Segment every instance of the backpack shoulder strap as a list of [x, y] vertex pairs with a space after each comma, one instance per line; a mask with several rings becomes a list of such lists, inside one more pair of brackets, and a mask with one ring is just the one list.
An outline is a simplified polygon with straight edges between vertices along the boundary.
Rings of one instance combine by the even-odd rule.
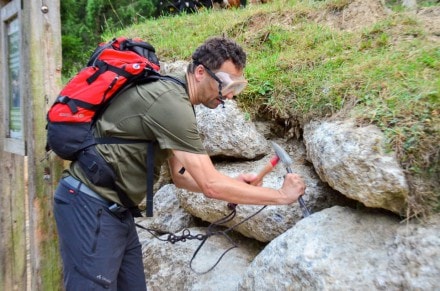
[[186, 88], [186, 84], [184, 83], [180, 80], [174, 77], [167, 75], [161, 75], [159, 78], [159, 79], [172, 81]]
[[153, 217], [153, 194], [154, 172], [154, 144], [153, 142], [149, 142], [147, 148], [146, 162], [147, 168], [147, 182], [146, 203], [146, 217]]
[[168, 80], [176, 83], [180, 85], [186, 89], [186, 84], [177, 78], [167, 75], [163, 75], [157, 72], [151, 71], [148, 76], [137, 81], [136, 84], [143, 84], [151, 82], [157, 80]]
[[[147, 152], [146, 159], [147, 159], [146, 163], [147, 167], [147, 183], [146, 204], [146, 217], [153, 217], [153, 194], [154, 172], [154, 145], [153, 141], [148, 143]], [[186, 89], [186, 85], [180, 80], [174, 77], [166, 75], [161, 75], [158, 73], [150, 76], [149, 78], [153, 79], [157, 79], [166, 80], [172, 81], [180, 85]]]

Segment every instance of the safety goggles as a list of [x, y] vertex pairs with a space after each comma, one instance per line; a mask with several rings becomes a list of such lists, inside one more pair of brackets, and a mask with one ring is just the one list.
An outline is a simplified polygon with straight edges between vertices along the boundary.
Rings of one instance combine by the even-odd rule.
[[221, 80], [222, 89], [220, 90], [222, 95], [225, 96], [231, 93], [235, 96], [242, 92], [245, 88], [247, 85], [247, 80], [242, 76], [239, 77], [233, 76], [225, 72], [218, 72], [214, 74]]
[[231, 93], [235, 96], [242, 92], [245, 88], [247, 84], [247, 80], [242, 76], [239, 77], [233, 76], [225, 72], [221, 72], [213, 73], [210, 69], [203, 65], [203, 66], [210, 76], [219, 83], [219, 93], [222, 97], [227, 95]]

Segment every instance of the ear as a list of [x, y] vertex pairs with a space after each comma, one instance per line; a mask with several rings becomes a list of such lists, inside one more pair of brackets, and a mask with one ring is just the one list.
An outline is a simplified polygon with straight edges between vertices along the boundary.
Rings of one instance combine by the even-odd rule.
[[204, 67], [202, 66], [204, 65], [197, 65], [195, 69], [194, 70], [194, 76], [197, 81], [199, 81], [203, 80], [203, 77], [204, 79], [206, 75], [206, 71]]

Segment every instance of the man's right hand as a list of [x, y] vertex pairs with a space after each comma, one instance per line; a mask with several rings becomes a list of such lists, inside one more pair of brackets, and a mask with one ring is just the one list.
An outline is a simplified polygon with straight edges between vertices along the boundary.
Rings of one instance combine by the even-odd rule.
[[280, 190], [281, 194], [285, 195], [287, 200], [286, 204], [290, 204], [296, 202], [299, 198], [300, 196], [304, 195], [306, 187], [306, 186], [303, 179], [297, 174], [292, 173], [288, 173], [285, 177], [282, 187]]

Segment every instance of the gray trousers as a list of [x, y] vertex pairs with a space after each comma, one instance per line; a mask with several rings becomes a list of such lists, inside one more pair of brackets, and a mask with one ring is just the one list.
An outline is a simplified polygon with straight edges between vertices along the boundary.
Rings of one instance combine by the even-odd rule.
[[104, 290], [119, 290], [142, 291], [146, 290], [146, 283], [142, 259], [141, 247], [132, 215], [127, 211], [116, 215], [108, 209], [108, 203], [91, 197], [76, 189], [62, 179], [57, 187], [54, 198], [54, 214], [57, 226], [61, 256], [63, 261], [64, 285], [67, 291]]

